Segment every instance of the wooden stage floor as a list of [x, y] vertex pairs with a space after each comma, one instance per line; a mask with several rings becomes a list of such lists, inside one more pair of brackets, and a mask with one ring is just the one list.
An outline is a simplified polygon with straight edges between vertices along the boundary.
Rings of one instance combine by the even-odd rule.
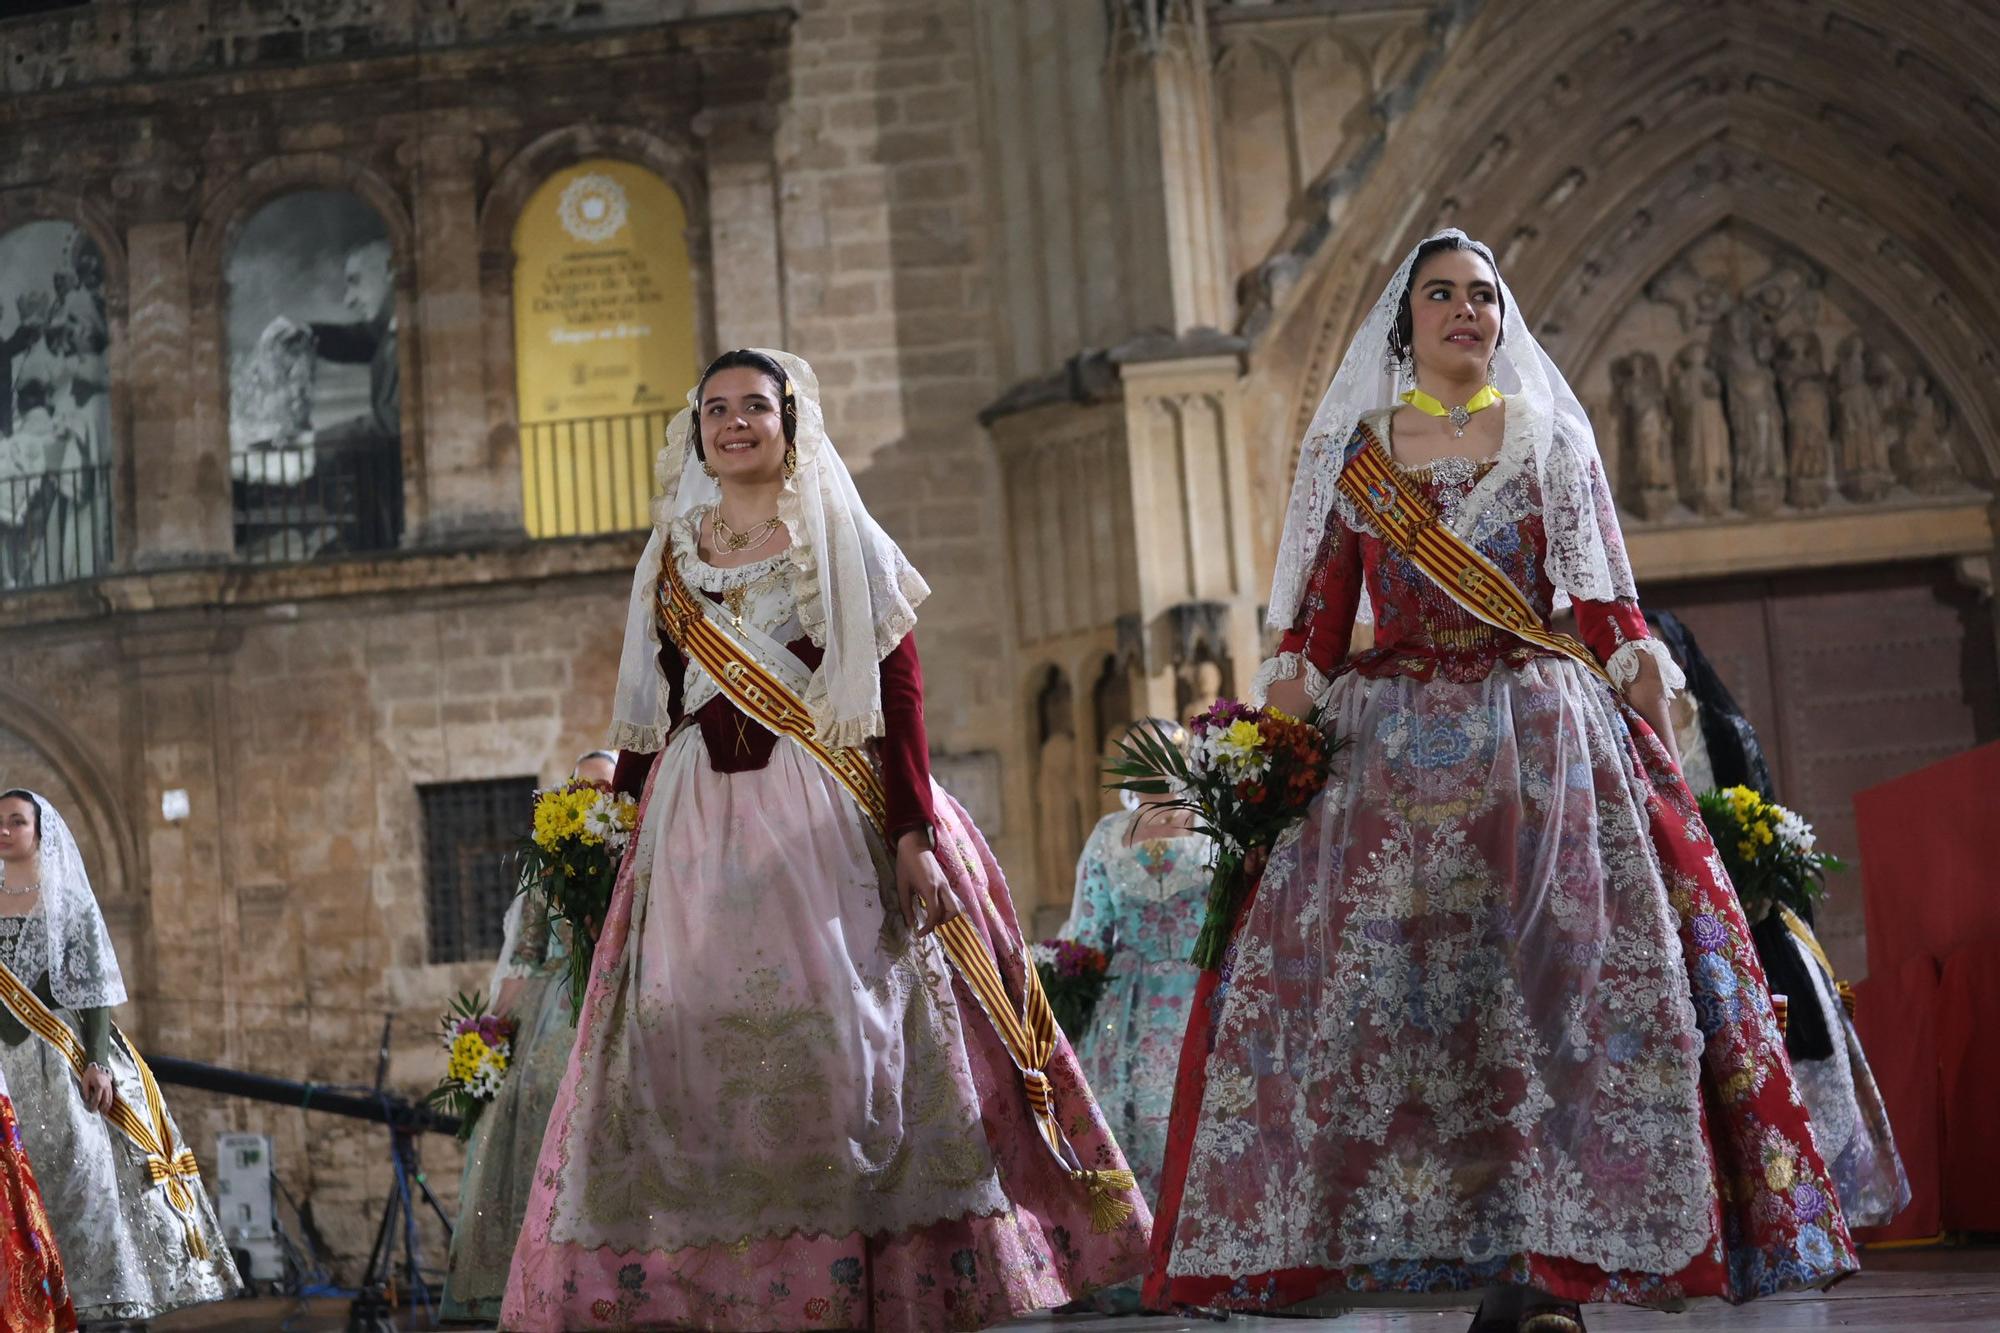
[[[1585, 1312], [1591, 1333], [1710, 1333], [1717, 1330], [1840, 1330], [1844, 1333], [1927, 1333], [1931, 1330], [2000, 1330], [2000, 1246], [1865, 1253], [1863, 1272], [1829, 1291], [1787, 1295], [1739, 1308], [1704, 1302], [1679, 1315], [1598, 1305]], [[1141, 1316], [1115, 1319], [1075, 1316], [1031, 1318], [1004, 1326], [1008, 1333], [1223, 1333], [1303, 1333], [1307, 1330], [1336, 1330], [1340, 1333], [1462, 1333], [1469, 1321], [1470, 1305], [1461, 1310], [1408, 1312], [1356, 1311], [1334, 1318], [1236, 1318], [1219, 1322]], [[231, 1302], [183, 1312], [152, 1322], [153, 1333], [335, 1333], [345, 1327], [345, 1302], [318, 1301], [303, 1311], [296, 1302], [258, 1300]], [[424, 1322], [407, 1318], [398, 1326], [406, 1330], [428, 1327]]]

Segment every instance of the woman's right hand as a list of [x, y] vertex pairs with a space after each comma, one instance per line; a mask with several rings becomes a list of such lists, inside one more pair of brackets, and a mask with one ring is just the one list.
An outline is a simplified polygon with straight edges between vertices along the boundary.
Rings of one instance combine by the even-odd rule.
[[109, 1072], [101, 1066], [93, 1063], [87, 1066], [81, 1080], [82, 1098], [87, 1108], [100, 1114], [108, 1114], [115, 1103], [116, 1097], [115, 1085]]

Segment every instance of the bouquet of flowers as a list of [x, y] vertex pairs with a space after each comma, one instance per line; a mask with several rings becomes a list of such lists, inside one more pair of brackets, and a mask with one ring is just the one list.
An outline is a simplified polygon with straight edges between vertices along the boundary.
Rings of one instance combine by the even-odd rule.
[[446, 1074], [424, 1100], [431, 1104], [442, 1104], [459, 1120], [458, 1139], [467, 1140], [484, 1106], [495, 1099], [511, 1058], [511, 1043], [517, 1029], [514, 1020], [486, 1013], [483, 1002], [475, 995], [463, 994], [454, 997], [451, 1010], [441, 1018], [441, 1043], [449, 1055]]
[[1120, 757], [1106, 768], [1117, 780], [1107, 785], [1143, 795], [1173, 795], [1168, 807], [1193, 811], [1196, 829], [1213, 839], [1215, 850], [1207, 912], [1190, 961], [1209, 970], [1219, 966], [1244, 898], [1278, 837], [1300, 818], [1326, 782], [1331, 757], [1346, 741], [1330, 738], [1313, 719], [1300, 720], [1272, 707], [1257, 708], [1224, 698], [1192, 721], [1190, 753], [1186, 755], [1149, 727], [1136, 727], [1120, 744]]
[[1072, 1043], [1079, 1041], [1090, 1022], [1096, 1006], [1110, 978], [1108, 956], [1102, 951], [1076, 941], [1057, 939], [1035, 944], [1030, 950], [1043, 989], [1049, 1000], [1052, 1012]]
[[567, 967], [573, 1013], [580, 1013], [598, 934], [607, 913], [623, 853], [638, 820], [634, 800], [579, 779], [535, 794], [534, 831], [521, 850], [524, 890], [542, 895], [550, 921], [567, 923], [569, 932]]
[[1799, 912], [1823, 894], [1825, 874], [1845, 868], [1838, 858], [1815, 850], [1816, 839], [1811, 826], [1792, 810], [1764, 799], [1754, 790], [1741, 785], [1704, 792], [1697, 799], [1703, 817], [1741, 902], [1753, 921], [1777, 905]]

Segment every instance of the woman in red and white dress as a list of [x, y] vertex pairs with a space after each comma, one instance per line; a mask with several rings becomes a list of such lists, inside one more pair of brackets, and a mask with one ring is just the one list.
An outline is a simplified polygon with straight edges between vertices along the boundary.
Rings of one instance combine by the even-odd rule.
[[[1669, 1306], [1699, 1295], [1736, 1300], [1837, 1278], [1855, 1267], [1854, 1250], [1798, 1097], [1744, 920], [1673, 755], [1665, 705], [1680, 673], [1647, 633], [1589, 421], [1502, 283], [1490, 251], [1453, 230], [1413, 249], [1369, 315], [1321, 404], [1302, 452], [1269, 609], [1281, 650], [1258, 678], [1272, 705], [1319, 716], [1347, 745], [1304, 822], [1275, 849], [1220, 971], [1203, 974], [1181, 1063], [1148, 1302], [1263, 1309], [1394, 1293], [1483, 1291], [1477, 1333], [1582, 1333], [1581, 1303], [1608, 1300]], [[1549, 620], [1564, 602], [1574, 605], [1582, 644], [1552, 637]], [[1351, 630], [1372, 609], [1374, 646], [1350, 659]], [[1493, 610], [1496, 576], [1518, 593], [1511, 615]]]

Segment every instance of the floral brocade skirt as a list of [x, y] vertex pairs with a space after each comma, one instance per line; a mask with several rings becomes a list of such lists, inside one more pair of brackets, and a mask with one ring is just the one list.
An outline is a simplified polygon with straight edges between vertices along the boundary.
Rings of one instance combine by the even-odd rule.
[[26, 1154], [13, 1107], [0, 1078], [0, 1333], [73, 1333], [77, 1325], [53, 1231]]
[[1541, 657], [1470, 682], [1342, 675], [1326, 697], [1327, 724], [1350, 741], [1305, 822], [1275, 850], [1219, 972], [1203, 974], [1181, 1056], [1148, 1303], [1274, 1309], [1346, 1292], [1433, 1292], [1526, 1282], [1571, 1300], [1670, 1304], [1705, 1294], [1735, 1300], [1837, 1278], [1855, 1267], [1854, 1249], [1797, 1095], [1748, 930], [1692, 799], [1657, 740], [1602, 682], [1567, 660]]
[[[1035, 1136], [1016, 1072], [932, 939], [910, 940], [896, 915], [883, 847], [843, 787], [788, 740], [759, 771], [715, 773], [696, 730], [675, 737], [655, 765], [596, 956], [574, 1049], [555, 1102], [500, 1320], [506, 1330], [664, 1329], [975, 1329], [1065, 1302], [1143, 1270], [1149, 1217], [1143, 1202], [1111, 1233], [1094, 1233], [1087, 1196]], [[988, 938], [1015, 980], [1026, 962], [998, 866], [962, 811], [937, 790], [939, 857], [961, 898], [980, 894]], [[1124, 1165], [1066, 1045], [1048, 1069], [1065, 1127], [1087, 1166]]]

